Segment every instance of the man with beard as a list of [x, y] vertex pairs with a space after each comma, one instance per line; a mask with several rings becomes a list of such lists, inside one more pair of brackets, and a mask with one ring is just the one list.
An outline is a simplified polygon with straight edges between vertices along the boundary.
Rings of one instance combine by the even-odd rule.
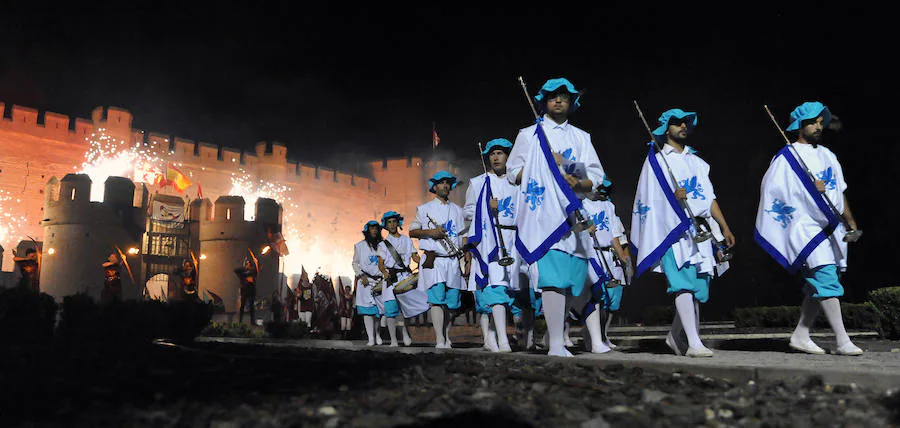
[[[514, 263], [504, 266], [499, 264], [500, 252], [494, 260], [489, 260], [489, 255], [483, 255], [487, 264], [487, 272], [479, 272], [469, 276], [469, 288], [474, 289], [475, 300], [486, 349], [492, 352], [512, 352], [506, 333], [506, 320], [507, 308], [512, 307], [514, 296], [518, 291], [519, 263], [514, 245], [516, 226], [516, 206], [518, 187], [508, 181], [506, 177], [506, 163], [513, 144], [504, 138], [489, 140], [481, 154], [486, 158], [490, 166], [490, 171], [470, 179], [464, 210], [467, 221], [475, 221], [476, 208], [482, 191], [486, 180], [490, 183], [490, 198], [489, 203], [492, 213], [484, 213], [492, 216], [499, 224], [504, 246]], [[493, 235], [497, 233], [494, 227], [479, 228], [470, 226], [470, 242], [476, 231]], [[489, 219], [481, 219], [486, 226], [490, 225]]]
[[398, 212], [389, 211], [382, 214], [382, 226], [388, 231], [388, 235], [379, 245], [377, 253], [379, 268], [383, 276], [387, 279], [382, 294], [384, 299], [385, 313], [392, 346], [398, 346], [396, 338], [397, 316], [401, 314], [403, 319], [399, 325], [402, 332], [402, 338], [405, 346], [410, 346], [412, 342], [405, 320], [419, 315], [429, 310], [428, 297], [424, 287], [416, 287], [401, 293], [396, 292], [395, 288], [398, 283], [411, 275], [410, 260], [420, 264], [420, 258], [412, 241], [408, 236], [402, 235], [399, 231], [403, 223], [403, 218]]
[[847, 243], [860, 238], [845, 192], [847, 188], [841, 165], [832, 151], [820, 144], [823, 130], [833, 118], [829, 109], [819, 102], [806, 102], [796, 108], [790, 115], [791, 122], [786, 130], [796, 134], [796, 141], [780, 150], [771, 163], [763, 179], [756, 223], [756, 241], [777, 261], [791, 273], [800, 272], [804, 280], [804, 298], [801, 308], [801, 317], [790, 339], [790, 348], [812, 354], [825, 354], [824, 350], [811, 340], [810, 331], [821, 307], [835, 334], [837, 345], [836, 354], [856, 356], [864, 352], [850, 340], [843, 323], [839, 299], [844, 293], [839, 274], [847, 269]]
[[[419, 239], [419, 248], [426, 254], [419, 271], [419, 286], [427, 290], [428, 302], [431, 306], [430, 312], [436, 340], [436, 349], [447, 349], [452, 347], [449, 334], [452, 323], [451, 312], [460, 309], [461, 297], [460, 291], [466, 287], [462, 279], [463, 274], [468, 275], [468, 272], [460, 272], [459, 261], [453, 251], [462, 249], [466, 241], [464, 237], [464, 216], [462, 208], [449, 200], [450, 191], [458, 185], [457, 178], [446, 171], [438, 171], [429, 180], [430, 186], [429, 191], [437, 196], [431, 201], [417, 207], [416, 217], [410, 226], [410, 237]], [[467, 264], [471, 257], [470, 253], [466, 253]]]
[[258, 275], [258, 271], [250, 258], [245, 258], [242, 267], [235, 268], [234, 272], [239, 279], [241, 285], [240, 292], [239, 323], [242, 323], [243, 316], [246, 308], [249, 310], [250, 326], [255, 322], [255, 308], [256, 286], [256, 279]]
[[694, 357], [711, 357], [714, 353], [702, 344], [699, 334], [699, 305], [708, 301], [710, 277], [724, 272], [726, 267], [718, 266], [714, 255], [715, 249], [712, 240], [698, 242], [694, 238], [700, 231], [696, 230], [695, 220], [685, 215], [686, 210], [703, 219], [712, 218], [720, 227], [728, 246], [734, 246], [735, 240], [718, 205], [709, 174], [710, 166], [698, 156], [696, 151], [686, 144], [687, 137], [697, 124], [697, 114], [679, 109], [670, 109], [659, 117], [659, 126], [652, 132], [658, 144], [665, 144], [658, 153], [651, 147], [643, 166], [637, 189], [632, 220], [632, 243], [637, 247], [638, 275], [649, 268], [665, 274], [668, 284], [667, 293], [675, 296], [676, 313], [666, 343], [676, 354]]
[[355, 273], [356, 293], [355, 301], [357, 312], [362, 316], [368, 340], [367, 346], [375, 346], [378, 335], [374, 319], [380, 315], [373, 292], [373, 288], [384, 280], [379, 268], [379, 262], [377, 253], [379, 245], [382, 240], [380, 224], [374, 220], [370, 220], [364, 226], [362, 231], [364, 239], [354, 245], [353, 268]]
[[578, 227], [576, 213], [584, 193], [589, 192], [601, 183], [604, 173], [589, 134], [569, 123], [568, 117], [580, 107], [581, 94], [570, 81], [563, 77], [546, 81], [534, 99], [544, 114], [536, 124], [520, 130], [510, 154], [507, 166], [509, 182], [518, 185], [522, 204], [517, 215], [518, 236], [516, 244], [524, 262], [529, 264], [529, 283], [542, 291], [542, 307], [547, 326], [550, 356], [571, 357], [571, 353], [565, 348], [565, 322], [567, 311], [567, 298], [577, 297], [582, 293], [587, 275], [589, 246], [584, 245], [583, 228]]

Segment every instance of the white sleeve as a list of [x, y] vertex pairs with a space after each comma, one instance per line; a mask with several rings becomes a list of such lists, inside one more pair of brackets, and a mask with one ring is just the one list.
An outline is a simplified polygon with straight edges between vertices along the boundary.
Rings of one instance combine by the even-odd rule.
[[591, 140], [590, 134], [586, 133], [587, 137], [587, 145], [584, 149], [583, 157], [582, 157], [587, 175], [588, 179], [590, 179], [592, 183], [592, 190], [596, 190], [602, 183], [605, 175], [604, 170], [599, 160], [598, 156]]
[[476, 177], [469, 181], [469, 185], [467, 189], [465, 199], [465, 203], [463, 209], [465, 219], [471, 221], [474, 215], [475, 207], [480, 189], [481, 186], [476, 185]]
[[525, 129], [519, 131], [514, 144], [507, 161], [507, 179], [511, 184], [516, 185], [516, 179], [525, 164], [526, 157], [531, 143]]
[[382, 242], [380, 242], [376, 250], [376, 255], [382, 259], [387, 263], [388, 257], [387, 258], [388, 253], [386, 245], [383, 240]]
[[363, 274], [363, 269], [362, 271], [361, 265], [359, 261], [360, 257], [358, 246], [354, 245], [354, 252], [352, 266], [356, 276], [358, 276]]
[[423, 229], [423, 225], [427, 224], [427, 219], [422, 206], [417, 207], [417, 208], [415, 217], [409, 226], [409, 230], [416, 230]]

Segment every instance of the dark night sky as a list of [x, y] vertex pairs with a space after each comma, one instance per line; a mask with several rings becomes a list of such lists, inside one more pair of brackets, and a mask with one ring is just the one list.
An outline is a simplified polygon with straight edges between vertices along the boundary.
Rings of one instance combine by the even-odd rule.
[[136, 128], [248, 150], [257, 141], [283, 141], [293, 159], [348, 169], [360, 160], [428, 151], [432, 121], [436, 122], [442, 148], [475, 160], [474, 143], [497, 137], [515, 138], [516, 130], [532, 122], [515, 77], [523, 74], [533, 91], [547, 78], [564, 76], [588, 91], [572, 122], [591, 133], [602, 162], [618, 188], [618, 206], [630, 206], [647, 136], [629, 103], [638, 98], [651, 121], [671, 106], [699, 112], [700, 122], [692, 141], [712, 167], [712, 177], [722, 207], [741, 243], [732, 277], [721, 280], [722, 288], [743, 289], [742, 294], [726, 293], [737, 303], [746, 302], [747, 286], [758, 303], [796, 303], [800, 291], [786, 293], [768, 283], [785, 280], [751, 240], [759, 183], [768, 161], [783, 143], [760, 107], [767, 102], [782, 121], [800, 101], [820, 100], [842, 119], [845, 128], [825, 141], [844, 163], [852, 206], [867, 235], [852, 253], [847, 296], [860, 301], [868, 289], [897, 283], [883, 265], [892, 262], [898, 229], [884, 209], [898, 193], [887, 188], [885, 172], [899, 155], [891, 110], [880, 110], [897, 91], [894, 24], [861, 6], [836, 8], [758, 5], [756, 9], [738, 9], [730, 4], [712, 9], [689, 3], [650, 8], [561, 9], [548, 16], [549, 8], [502, 7], [389, 9], [380, 7], [310, 6], [304, 2], [272, 4], [265, 2], [165, 7], [137, 2], [126, 7], [91, 5], [4, 11], [0, 17], [0, 101], [86, 118], [96, 105], [124, 107], [134, 113]]

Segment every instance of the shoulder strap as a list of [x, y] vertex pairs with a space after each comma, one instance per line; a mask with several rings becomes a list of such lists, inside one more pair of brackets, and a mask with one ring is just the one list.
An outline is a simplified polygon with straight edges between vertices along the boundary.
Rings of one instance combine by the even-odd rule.
[[391, 254], [395, 261], [401, 266], [402, 266], [403, 270], [407, 272], [412, 272], [405, 264], [395, 248], [390, 242], [389, 240], [385, 239], [382, 241], [385, 243], [386, 247]]

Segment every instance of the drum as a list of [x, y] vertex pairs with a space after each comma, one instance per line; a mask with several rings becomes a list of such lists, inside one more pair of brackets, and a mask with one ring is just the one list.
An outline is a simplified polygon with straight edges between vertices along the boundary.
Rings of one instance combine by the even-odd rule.
[[412, 274], [406, 278], [400, 281], [394, 286], [393, 290], [395, 295], [402, 294], [407, 292], [418, 287], [418, 272]]
[[379, 280], [372, 286], [371, 290], [374, 296], [376, 296], [381, 295], [384, 282], [383, 280]]

